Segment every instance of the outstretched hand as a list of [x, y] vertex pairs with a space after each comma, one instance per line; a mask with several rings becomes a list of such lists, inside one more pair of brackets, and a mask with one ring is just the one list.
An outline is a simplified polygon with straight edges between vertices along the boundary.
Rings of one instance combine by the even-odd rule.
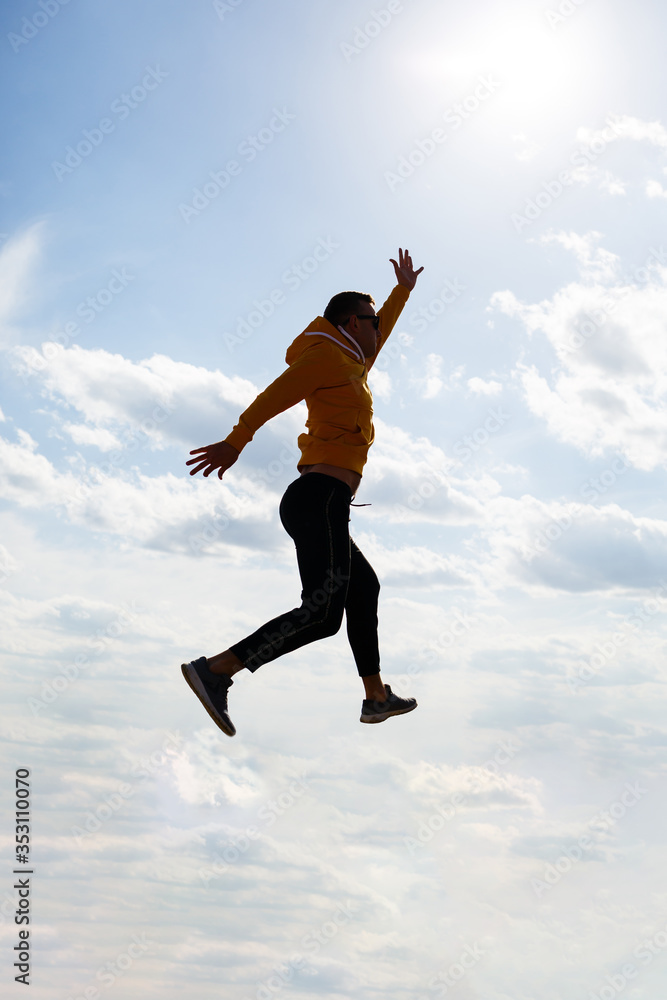
[[223, 441], [190, 451], [191, 455], [198, 456], [187, 461], [186, 465], [196, 465], [190, 471], [190, 475], [194, 475], [203, 469], [203, 477], [208, 477], [215, 469], [219, 469], [217, 478], [222, 479], [223, 473], [229, 469], [238, 459], [239, 453], [235, 448]]
[[389, 260], [394, 266], [397, 282], [411, 290], [415, 285], [418, 275], [424, 270], [423, 266], [416, 271], [414, 270], [411, 258], [407, 249], [404, 251], [399, 248], [399, 261], [392, 259]]

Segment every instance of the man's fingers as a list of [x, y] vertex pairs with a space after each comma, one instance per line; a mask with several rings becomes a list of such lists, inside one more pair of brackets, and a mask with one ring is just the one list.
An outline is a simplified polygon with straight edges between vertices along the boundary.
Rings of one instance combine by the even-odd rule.
[[191, 470], [190, 471], [190, 475], [194, 475], [211, 464], [211, 462], [207, 459], [202, 461]]

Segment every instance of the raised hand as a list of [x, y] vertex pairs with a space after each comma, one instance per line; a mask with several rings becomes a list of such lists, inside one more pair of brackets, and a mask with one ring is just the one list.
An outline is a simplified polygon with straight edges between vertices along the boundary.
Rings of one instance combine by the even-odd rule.
[[190, 471], [190, 475], [194, 475], [203, 469], [203, 477], [208, 477], [215, 469], [219, 469], [217, 478], [222, 479], [223, 473], [229, 469], [238, 459], [239, 453], [235, 448], [223, 441], [190, 451], [191, 455], [198, 456], [187, 461], [186, 465], [196, 465]]
[[394, 266], [397, 282], [411, 290], [415, 285], [418, 275], [423, 271], [424, 267], [419, 268], [419, 270], [415, 271], [412, 264], [412, 260], [407, 249], [404, 251], [399, 248], [399, 262], [393, 259], [389, 259]]

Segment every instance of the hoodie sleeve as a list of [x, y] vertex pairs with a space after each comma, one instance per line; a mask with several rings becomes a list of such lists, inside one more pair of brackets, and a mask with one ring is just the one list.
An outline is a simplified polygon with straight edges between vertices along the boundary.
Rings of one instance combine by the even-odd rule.
[[331, 374], [331, 363], [330, 352], [327, 345], [319, 343], [309, 348], [260, 394], [241, 415], [238, 422], [231, 432], [224, 440], [240, 452], [249, 442], [260, 427], [275, 416], [304, 399], [317, 389], [327, 384]]
[[380, 319], [379, 329], [380, 333], [380, 340], [375, 355], [367, 360], [367, 367], [369, 371], [375, 362], [380, 351], [386, 342], [404, 307], [411, 291], [403, 285], [397, 284], [394, 288], [377, 314]]

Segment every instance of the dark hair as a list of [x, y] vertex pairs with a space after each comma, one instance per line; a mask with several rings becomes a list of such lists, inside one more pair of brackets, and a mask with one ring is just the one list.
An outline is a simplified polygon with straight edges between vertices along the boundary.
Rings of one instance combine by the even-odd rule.
[[335, 326], [344, 325], [355, 311], [358, 307], [360, 302], [364, 302], [375, 306], [374, 300], [370, 294], [351, 291], [345, 291], [334, 296], [329, 302], [324, 312], [324, 317]]

